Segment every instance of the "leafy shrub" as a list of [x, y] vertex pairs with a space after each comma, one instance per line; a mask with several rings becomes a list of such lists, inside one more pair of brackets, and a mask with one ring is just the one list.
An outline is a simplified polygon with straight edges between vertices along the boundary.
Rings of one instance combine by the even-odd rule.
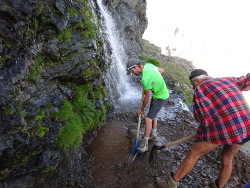
[[157, 60], [159, 59], [144, 56], [142, 56], [141, 59], [142, 60], [148, 63], [150, 63], [156, 66], [160, 66], [162, 64]]
[[56, 112], [53, 114], [57, 122], [58, 121], [66, 124], [59, 130], [57, 137], [57, 145], [65, 151], [69, 149], [75, 150], [79, 147], [82, 142], [83, 136], [86, 132], [95, 126], [100, 125], [99, 118], [102, 112], [97, 111], [93, 102], [87, 98], [87, 94], [90, 89], [91, 85], [89, 84], [84, 85], [80, 86], [77, 86], [73, 84], [68, 85], [76, 91], [76, 95], [72, 101], [65, 100], [61, 107], [60, 111]]

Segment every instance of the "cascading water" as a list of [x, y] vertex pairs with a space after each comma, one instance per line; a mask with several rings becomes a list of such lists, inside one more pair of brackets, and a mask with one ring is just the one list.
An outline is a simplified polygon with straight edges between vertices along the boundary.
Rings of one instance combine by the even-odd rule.
[[102, 19], [104, 30], [111, 49], [111, 56], [108, 50], [107, 44], [104, 44], [106, 58], [112, 60], [108, 71], [105, 77], [105, 82], [107, 86], [108, 92], [109, 101], [111, 105], [115, 107], [116, 111], [121, 106], [123, 106], [123, 110], [125, 105], [131, 104], [131, 99], [138, 99], [139, 102], [140, 92], [137, 88], [132, 86], [132, 85], [129, 81], [129, 77], [126, 73], [126, 69], [125, 65], [128, 60], [128, 58], [125, 52], [122, 41], [119, 36], [119, 32], [114, 21], [112, 17], [105, 6], [103, 5], [102, 0], [97, 0], [97, 3], [101, 12]]

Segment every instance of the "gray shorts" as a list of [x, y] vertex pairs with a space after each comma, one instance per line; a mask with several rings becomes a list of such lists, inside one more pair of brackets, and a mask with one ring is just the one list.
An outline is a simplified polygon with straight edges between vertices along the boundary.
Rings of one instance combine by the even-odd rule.
[[166, 103], [167, 100], [161, 99], [151, 99], [151, 101], [149, 111], [147, 115], [147, 117], [153, 120], [154, 119], [155, 119], [158, 113], [161, 109]]

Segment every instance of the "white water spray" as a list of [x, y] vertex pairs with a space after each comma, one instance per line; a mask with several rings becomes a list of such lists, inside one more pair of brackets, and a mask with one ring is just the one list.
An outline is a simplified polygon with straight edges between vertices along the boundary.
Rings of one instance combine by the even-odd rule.
[[131, 99], [140, 98], [140, 92], [138, 88], [134, 87], [130, 84], [128, 78], [130, 77], [126, 73], [126, 68], [124, 64], [127, 64], [128, 58], [125, 52], [122, 41], [120, 37], [119, 32], [114, 21], [112, 17], [105, 6], [103, 5], [102, 0], [96, 0], [101, 12], [104, 31], [108, 40], [110, 43], [112, 53], [110, 58], [108, 53], [104, 55], [111, 59], [111, 64], [107, 73], [105, 80], [107, 87], [109, 96], [113, 96], [109, 98], [110, 102], [117, 105], [122, 105], [126, 104], [131, 103]]

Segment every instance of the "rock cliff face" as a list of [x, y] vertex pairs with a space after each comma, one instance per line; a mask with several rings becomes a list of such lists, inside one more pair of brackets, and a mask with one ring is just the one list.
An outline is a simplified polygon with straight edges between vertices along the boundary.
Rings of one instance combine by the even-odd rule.
[[[26, 187], [90, 187], [92, 180], [89, 170], [90, 162], [84, 149], [89, 143], [98, 129], [105, 120], [108, 105], [105, 82], [103, 76], [109, 67], [109, 62], [103, 58], [103, 48], [104, 40], [98, 7], [95, 1], [78, 0], [74, 1], [64, 0], [47, 0], [43, 1], [23, 0], [14, 1], [8, 0], [0, 0], [0, 187], [11, 187], [15, 186]], [[141, 52], [141, 41], [142, 35], [147, 25], [146, 12], [146, 2], [142, 0], [115, 0], [109, 1], [104, 1], [114, 17], [125, 45], [125, 49], [128, 56], [138, 56]]]

